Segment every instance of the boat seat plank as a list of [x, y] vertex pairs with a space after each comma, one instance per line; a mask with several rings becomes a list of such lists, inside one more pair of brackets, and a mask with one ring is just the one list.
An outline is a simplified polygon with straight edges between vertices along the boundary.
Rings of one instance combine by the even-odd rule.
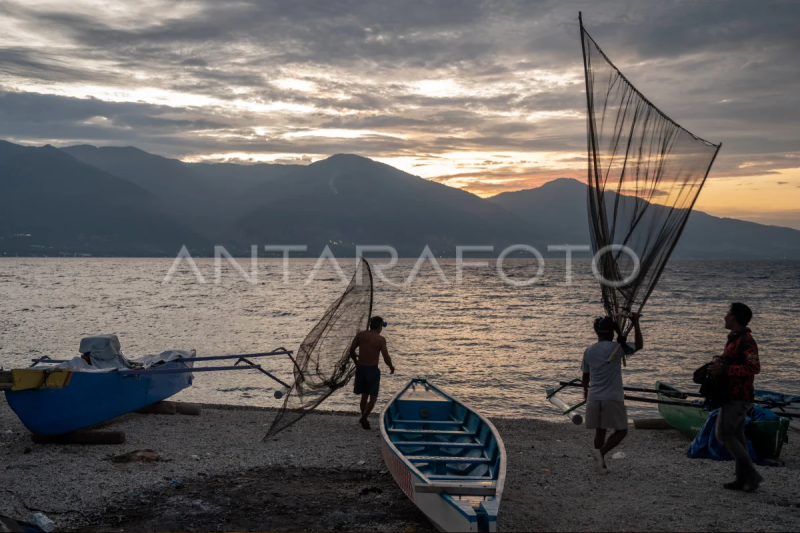
[[391, 428], [387, 429], [388, 433], [399, 434], [421, 434], [444, 435], [475, 436], [475, 432], [456, 430], [431, 430], [409, 429], [403, 429]]
[[445, 463], [489, 463], [490, 459], [483, 457], [466, 457], [444, 456], [405, 456], [409, 461], [417, 463], [418, 462], [428, 463], [432, 462]]
[[483, 476], [467, 476], [457, 475], [435, 474], [427, 475], [425, 476], [431, 480], [452, 480], [475, 481], [494, 481], [493, 477]]
[[442, 442], [420, 441], [391, 441], [395, 446], [428, 447], [453, 448], [481, 448], [485, 445], [481, 443], [462, 443]]
[[434, 421], [419, 419], [404, 419], [396, 418], [391, 421], [395, 424], [419, 424], [442, 425], [460, 425], [464, 423], [456, 420], [440, 421]]
[[463, 496], [496, 496], [496, 487], [490, 486], [465, 486], [461, 484], [452, 483], [432, 484], [419, 483], [415, 485], [415, 493], [422, 493], [445, 494]]

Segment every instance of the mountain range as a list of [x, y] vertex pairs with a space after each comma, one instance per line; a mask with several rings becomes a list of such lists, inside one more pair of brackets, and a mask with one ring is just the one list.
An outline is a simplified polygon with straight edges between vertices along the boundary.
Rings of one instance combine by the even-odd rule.
[[[249, 254], [251, 244], [306, 244], [309, 255], [318, 255], [326, 245], [337, 256], [352, 256], [356, 245], [392, 245], [401, 256], [418, 257], [426, 245], [436, 256], [453, 256], [457, 245], [492, 245], [497, 252], [511, 244], [530, 244], [546, 254], [548, 244], [589, 244], [585, 183], [563, 177], [534, 189], [504, 193], [485, 199], [464, 191], [427, 180], [357, 155], [338, 154], [306, 166], [266, 164], [249, 165], [188, 163], [151, 154], [132, 147], [28, 147], [0, 141], [0, 255], [54, 255], [79, 253], [96, 255], [175, 256], [183, 245], [200, 257], [214, 254], [214, 245], [222, 245], [233, 254]], [[675, 251], [676, 257], [800, 258], [800, 231], [693, 212]]]
[[112, 255], [162, 255], [169, 251], [171, 255], [177, 243], [183, 243], [192, 248], [207, 246], [207, 239], [177, 217], [151, 192], [131, 182], [80, 161], [63, 151], [51, 146], [27, 147], [0, 141], [0, 252], [13, 255], [56, 255], [60, 252]]
[[[694, 209], [690, 215], [684, 230], [673, 253], [673, 257], [698, 258], [774, 258], [800, 258], [800, 231], [789, 228], [771, 226], [729, 218], [716, 217]], [[547, 183], [538, 188], [498, 194], [489, 200], [517, 214], [534, 226], [540, 228], [550, 228], [546, 232], [551, 243], [590, 243], [587, 216], [587, 186], [578, 180], [562, 178]], [[652, 205], [655, 210], [666, 209], [662, 206]], [[608, 204], [612, 198], [606, 198]]]

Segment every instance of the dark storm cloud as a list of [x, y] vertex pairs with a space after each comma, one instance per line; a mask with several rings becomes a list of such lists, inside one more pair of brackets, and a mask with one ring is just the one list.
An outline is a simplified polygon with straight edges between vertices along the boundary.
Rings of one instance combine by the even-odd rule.
[[0, 48], [0, 75], [5, 76], [31, 78], [47, 82], [73, 81], [79, 79], [89, 81], [111, 81], [110, 77], [102, 74], [87, 77], [85, 70], [66, 66], [60, 58], [28, 48], [13, 47]]
[[[92, 98], [82, 99], [32, 93], [0, 93], [0, 135], [12, 136], [25, 135], [37, 136], [37, 132], [46, 133], [46, 138], [63, 140], [82, 139], [91, 132], [92, 139], [102, 139], [106, 135], [116, 138], [135, 138], [142, 134], [161, 135], [197, 130], [221, 129], [226, 125], [201, 118], [193, 120], [187, 118], [177, 119], [165, 117], [176, 112], [173, 107], [133, 103], [113, 103]], [[132, 129], [137, 131], [136, 136], [119, 134]]]

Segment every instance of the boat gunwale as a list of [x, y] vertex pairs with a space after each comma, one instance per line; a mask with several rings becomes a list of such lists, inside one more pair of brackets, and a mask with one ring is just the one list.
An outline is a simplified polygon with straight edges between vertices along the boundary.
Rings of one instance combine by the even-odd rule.
[[[669, 396], [658, 392], [657, 396], [662, 399], [673, 402], [680, 402], [686, 404], [679, 406], [670, 405], [667, 407], [688, 408], [686, 407], [700, 410], [706, 412], [702, 405], [697, 405], [685, 398], [676, 398], [673, 396]], [[656, 381], [656, 389], [660, 391], [663, 390], [666, 392], [675, 393], [684, 393], [679, 389], [666, 383], [660, 381]]]

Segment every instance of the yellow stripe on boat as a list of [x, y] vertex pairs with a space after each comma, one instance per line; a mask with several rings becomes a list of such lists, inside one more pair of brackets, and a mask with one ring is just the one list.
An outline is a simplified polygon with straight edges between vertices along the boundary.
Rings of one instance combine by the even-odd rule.
[[68, 386], [72, 376], [73, 372], [62, 369], [15, 369], [11, 371], [13, 384], [11, 390], [16, 391], [31, 389], [58, 389]]

